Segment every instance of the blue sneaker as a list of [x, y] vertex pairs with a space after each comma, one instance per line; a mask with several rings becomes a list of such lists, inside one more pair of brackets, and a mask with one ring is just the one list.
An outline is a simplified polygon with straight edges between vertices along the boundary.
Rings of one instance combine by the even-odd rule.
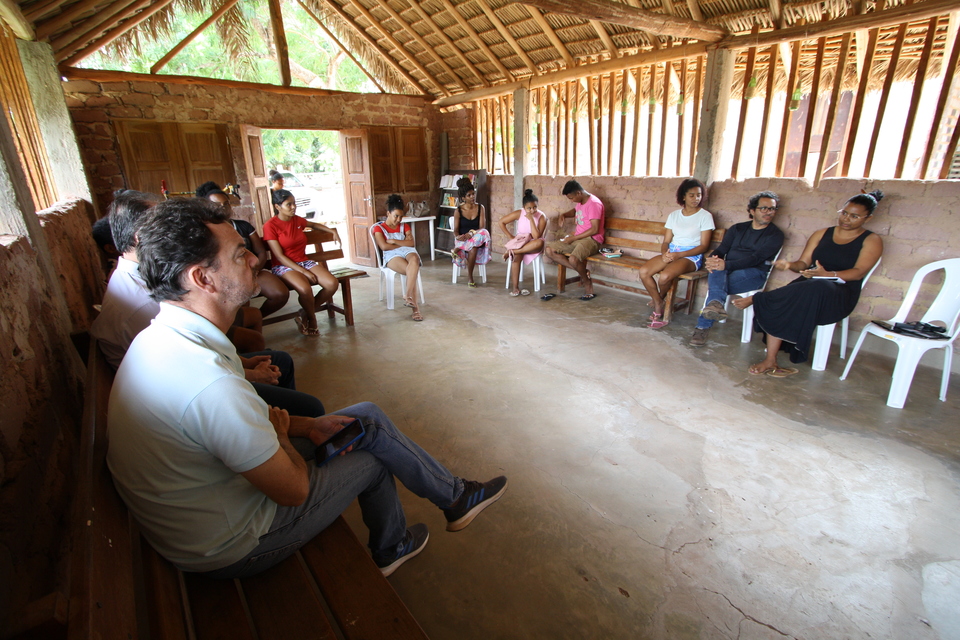
[[503, 475], [484, 483], [473, 481], [464, 481], [464, 486], [462, 494], [455, 504], [443, 511], [448, 522], [446, 530], [453, 532], [459, 531], [468, 526], [479, 513], [499, 499], [505, 491], [507, 484], [507, 478]]
[[424, 548], [429, 538], [428, 527], [424, 524], [417, 524], [408, 528], [400, 550], [394, 559], [382, 560], [375, 560], [378, 566], [385, 577], [390, 575], [405, 562], [418, 555]]

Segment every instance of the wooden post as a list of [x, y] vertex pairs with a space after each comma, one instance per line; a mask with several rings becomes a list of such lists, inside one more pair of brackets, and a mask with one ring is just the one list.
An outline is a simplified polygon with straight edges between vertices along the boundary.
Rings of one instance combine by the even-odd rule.
[[870, 141], [864, 172], [864, 176], [869, 177], [870, 175], [879, 137], [881, 127], [891, 89], [905, 38], [908, 23], [901, 23], [889, 60], [887, 71], [882, 90], [873, 131]]
[[565, 81], [565, 106], [564, 129], [564, 154], [563, 171], [564, 175], [569, 175], [570, 137], [571, 102], [571, 90], [570, 81]]
[[625, 143], [627, 119], [627, 103], [629, 70], [624, 70], [622, 76], [620, 108], [621, 106], [620, 131], [619, 158], [618, 163], [618, 175], [624, 176]]
[[[316, 15], [302, 0], [297, 0], [300, 6], [338, 47], [346, 55], [353, 61], [356, 65], [371, 81], [381, 92], [386, 93], [385, 89], [380, 83], [364, 66], [344, 44], [340, 40]], [[151, 74], [156, 72], [151, 67]], [[236, 0], [231, 0], [235, 3]], [[212, 23], [212, 16], [210, 20]], [[159, 62], [155, 66], [160, 64]]]
[[823, 60], [826, 40], [825, 36], [818, 39], [818, 46], [808, 103], [807, 117], [804, 130], [798, 177], [805, 177], [806, 170], [816, 111], [819, 100], [819, 86], [822, 72]]
[[640, 107], [642, 79], [642, 66], [635, 69], [635, 93], [634, 97], [633, 122], [632, 149], [630, 167], [630, 176], [636, 176], [636, 165], [640, 120]]
[[545, 165], [546, 173], [550, 173], [551, 167], [551, 150], [554, 142], [552, 134], [553, 124], [553, 116], [552, 87], [546, 87], [545, 118]]
[[588, 130], [590, 150], [590, 171], [592, 175], [597, 175], [595, 158], [594, 129], [593, 125], [594, 115], [594, 93], [592, 77], [587, 77], [588, 96]]
[[846, 33], [842, 38], [838, 58], [828, 114], [826, 119], [824, 132], [821, 140], [820, 151], [814, 179], [814, 188], [818, 188], [823, 175], [831, 142], [833, 129], [839, 107], [841, 96], [842, 82], [849, 52], [851, 37], [851, 33]]
[[916, 72], [911, 100], [904, 129], [904, 135], [902, 139], [900, 151], [894, 177], [898, 179], [902, 178], [910, 141], [912, 137], [921, 95], [935, 38], [938, 21], [938, 17], [932, 17], [929, 21], [924, 45]]
[[613, 176], [613, 150], [615, 119], [616, 91], [616, 83], [615, 72], [611, 72], [609, 76], [609, 94], [607, 149], [607, 154], [606, 165], [608, 174]]
[[773, 45], [770, 49], [768, 64], [766, 88], [765, 91], [763, 116], [762, 116], [756, 173], [757, 176], [763, 175], [763, 171], [762, 167], [765, 156], [766, 139], [768, 132], [770, 117], [772, 110], [778, 55], [779, 50], [777, 45]]
[[[946, 104], [951, 92], [960, 56], [960, 42], [954, 42], [948, 61], [942, 64], [944, 78], [942, 83], [937, 105], [924, 155], [922, 167], [919, 178], [924, 180], [929, 170], [937, 140], [937, 136], [945, 110]], [[944, 158], [944, 166], [948, 166], [953, 158]]]
[[281, 8], [279, 0], [268, 0], [268, 6], [271, 24], [277, 55], [277, 59], [282, 86], [291, 86], [291, 76], [289, 60], [289, 50], [286, 38]]
[[[848, 175], [855, 143], [859, 129], [859, 125], [872, 68], [878, 37], [879, 29], [871, 29], [868, 33], [868, 38], [858, 88], [854, 96], [854, 100], [848, 133], [844, 140], [840, 177]], [[859, 50], [861, 44], [859, 38], [857, 45]]]
[[529, 90], [521, 88], [514, 91], [513, 95], [514, 115], [514, 124], [513, 128], [514, 134], [514, 200], [516, 209], [521, 209], [525, 179], [527, 175], [529, 163], [527, 151], [528, 146], [529, 116], [530, 109], [529, 102]]
[[572, 174], [577, 175], [577, 169], [579, 122], [581, 114], [580, 108], [581, 94], [581, 89], [582, 85], [580, 80], [576, 80], [575, 88], [575, 92], [573, 132], [573, 143]]
[[665, 152], [668, 120], [669, 114], [671, 75], [673, 71], [673, 64], [670, 62], [665, 62], [664, 67], [661, 120], [660, 135], [660, 145], [657, 176], [664, 176]]
[[603, 120], [603, 75], [597, 75], [597, 88], [596, 127], [596, 142], [597, 166], [599, 174], [604, 174], [603, 156], [602, 152], [603, 148], [603, 129], [602, 124]]
[[802, 48], [802, 42], [797, 40], [794, 44], [787, 86], [786, 99], [784, 106], [784, 112], [778, 148], [778, 155], [776, 169], [776, 175], [781, 178], [785, 172], [786, 149], [788, 138], [789, 128], [793, 113], [790, 109], [790, 103], [794, 92], [800, 90], [798, 76], [800, 59], [800, 55]]
[[678, 97], [678, 106], [677, 110], [678, 122], [678, 128], [676, 138], [677, 143], [676, 172], [677, 176], [682, 175], [682, 153], [684, 138], [685, 121], [684, 108], [684, 102], [686, 98], [686, 84], [688, 72], [688, 61], [685, 59], [680, 61], [681, 66], [680, 83], [680, 94]]
[[[737, 133], [735, 142], [732, 169], [732, 177], [736, 180], [741, 179], [741, 156], [744, 134], [750, 101], [748, 95], [749, 87], [754, 73], [757, 50], [755, 46], [748, 49], [745, 71], [742, 88], [742, 94]], [[759, 30], [759, 25], [754, 25], [752, 31], [755, 35]]]
[[700, 121], [694, 176], [709, 185], [719, 177], [723, 138], [723, 132], [725, 127], [736, 54], [725, 50], [716, 50], [709, 53], [707, 57], [703, 94], [703, 103]]
[[657, 65], [650, 65], [650, 80], [648, 90], [648, 97], [647, 101], [648, 107], [648, 120], [646, 146], [646, 162], [645, 175], [649, 176], [652, 175], [653, 150], [653, 135], [655, 119], [655, 110], [656, 100], [655, 96], [657, 69]]
[[698, 146], [701, 104], [701, 98], [704, 64], [703, 56], [697, 56], [693, 98], [691, 102], [692, 111], [689, 165], [689, 174], [693, 175], [697, 156], [699, 152]]

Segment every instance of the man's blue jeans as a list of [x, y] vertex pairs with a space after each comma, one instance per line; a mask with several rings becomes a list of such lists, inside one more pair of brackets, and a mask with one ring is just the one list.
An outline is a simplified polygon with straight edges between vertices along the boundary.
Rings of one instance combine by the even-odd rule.
[[308, 462], [311, 488], [307, 501], [296, 507], [278, 506], [273, 522], [268, 532], [259, 538], [259, 545], [246, 557], [227, 567], [205, 574], [215, 578], [233, 578], [254, 575], [282, 561], [332, 523], [354, 499], [358, 499], [364, 521], [370, 532], [368, 544], [376, 560], [396, 558], [406, 533], [406, 519], [396, 491], [394, 476], [416, 495], [428, 499], [440, 508], [452, 506], [463, 491], [463, 482], [396, 428], [380, 408], [372, 403], [362, 403], [334, 413], [359, 418], [367, 432], [353, 451], [317, 467], [313, 461], [316, 445], [304, 437], [290, 440]]
[[[719, 301], [725, 303], [727, 296], [742, 293], [763, 287], [767, 277], [767, 272], [755, 267], [730, 271], [713, 271], [708, 276], [708, 292], [705, 305], [713, 301]], [[697, 329], [710, 329], [715, 321], [700, 316], [697, 325]]]

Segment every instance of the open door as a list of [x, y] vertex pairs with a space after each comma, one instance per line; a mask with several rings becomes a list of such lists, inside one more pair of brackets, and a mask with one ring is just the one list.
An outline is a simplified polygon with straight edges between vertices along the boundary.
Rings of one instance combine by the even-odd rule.
[[249, 182], [249, 190], [257, 213], [258, 223], [258, 228], [262, 229], [264, 223], [272, 217], [273, 210], [271, 200], [266, 162], [260, 128], [248, 125], [241, 125], [241, 130], [245, 163]]
[[376, 266], [376, 259], [369, 235], [369, 229], [376, 221], [373, 204], [368, 137], [367, 130], [340, 130], [341, 154], [343, 173], [346, 211], [351, 258], [353, 263], [364, 266]]

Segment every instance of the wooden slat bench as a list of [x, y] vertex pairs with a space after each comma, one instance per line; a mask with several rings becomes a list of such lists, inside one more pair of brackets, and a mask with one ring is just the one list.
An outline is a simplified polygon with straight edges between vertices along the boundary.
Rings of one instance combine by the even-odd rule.
[[[333, 301], [316, 310], [317, 314], [326, 309], [329, 318], [334, 318], [336, 313], [344, 315], [347, 326], [354, 326], [354, 317], [352, 305], [351, 279], [369, 277], [368, 272], [347, 267], [342, 267], [330, 271], [337, 278], [343, 306], [336, 306]], [[307, 228], [305, 232], [308, 240], [308, 247], [313, 246], [313, 251], [307, 254], [307, 259], [313, 260], [326, 266], [327, 261], [343, 258], [344, 254], [341, 247], [330, 250], [323, 250], [322, 243], [334, 240], [333, 234]], [[298, 316], [299, 310], [284, 314], [272, 315], [263, 320], [263, 324], [267, 325], [292, 319]]]
[[238, 580], [215, 580], [180, 571], [156, 553], [141, 535], [113, 485], [106, 463], [106, 408], [113, 374], [92, 340], [88, 367], [72, 554], [67, 637], [71, 640], [148, 638], [152, 640], [225, 638], [254, 640], [396, 638], [423, 639], [427, 637], [342, 517], [284, 562], [256, 576]]
[[[665, 223], [650, 221], [610, 217], [606, 217], [605, 225], [604, 247], [648, 251], [659, 255], [665, 231]], [[647, 295], [646, 289], [639, 280], [629, 281], [598, 273], [595, 267], [599, 265], [637, 271], [647, 262], [646, 258], [625, 254], [618, 258], [606, 258], [599, 254], [588, 257], [588, 268], [591, 267], [591, 280], [596, 284]], [[704, 269], [680, 275], [673, 284], [665, 297], [664, 319], [669, 322], [675, 310], [686, 309], [687, 314], [691, 314], [698, 281], [709, 273]], [[566, 284], [580, 281], [578, 276], [567, 278], [565, 266], [557, 264], [557, 291], [564, 292]], [[685, 294], [683, 300], [675, 300], [678, 281], [686, 281]], [[720, 229], [713, 232], [712, 246], [716, 246], [723, 238], [725, 230]], [[655, 236], [657, 240], [645, 240], [623, 235], [625, 233], [647, 236]]]

